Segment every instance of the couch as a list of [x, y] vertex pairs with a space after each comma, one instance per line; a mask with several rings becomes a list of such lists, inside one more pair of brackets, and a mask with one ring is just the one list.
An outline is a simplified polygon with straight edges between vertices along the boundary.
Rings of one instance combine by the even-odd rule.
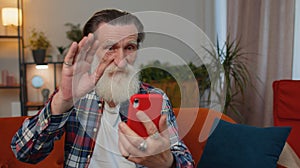
[[[32, 168], [36, 167], [45, 168], [54, 168], [63, 166], [63, 139], [56, 142], [54, 149], [48, 157], [44, 160], [38, 164], [34, 165], [23, 163], [17, 160], [10, 149], [10, 145], [11, 139], [26, 117], [10, 117], [8, 118], [0, 118], [0, 130], [1, 138], [0, 149], [1, 153], [5, 153], [0, 155], [0, 168], [8, 167], [17, 168]], [[208, 114], [209, 109], [202, 108], [198, 109], [192, 108], [179, 109], [175, 108], [174, 111], [177, 117], [177, 121], [179, 126], [179, 132], [184, 141], [189, 148], [196, 162], [198, 162], [202, 153], [204, 148], [205, 142], [199, 142], [198, 138], [202, 127], [206, 118]], [[209, 116], [213, 118], [214, 117], [220, 117], [227, 121], [234, 122], [232, 119], [225, 115], [218, 115], [221, 114], [214, 111], [211, 111]], [[189, 122], [193, 125], [189, 125], [192, 127], [186, 134], [186, 126]], [[192, 123], [190, 120], [196, 120]]]
[[14, 155], [10, 147], [10, 144], [12, 137], [15, 133], [20, 127], [26, 117], [22, 116], [23, 117], [16, 117], [0, 118], [0, 151], [1, 151], [0, 158], [0, 168], [59, 168], [63, 167], [63, 140], [62, 140], [55, 142], [55, 146], [53, 151], [51, 153], [46, 159], [39, 163], [35, 165], [24, 163], [17, 160]]
[[300, 133], [299, 135], [300, 129], [300, 80], [279, 80], [273, 82], [273, 98], [274, 103], [273, 103], [274, 125], [277, 126], [291, 126], [292, 128], [291, 132], [287, 140], [287, 141], [294, 150], [296, 154], [300, 157]]
[[[221, 113], [211, 110], [204, 108], [187, 108], [179, 109], [175, 108], [174, 111], [177, 117], [177, 121], [179, 128], [179, 133], [185, 143], [189, 148], [197, 165], [202, 154], [206, 143], [206, 139], [209, 134], [209, 132], [215, 118], [222, 118], [220, 119], [233, 123], [235, 122], [229, 117]], [[0, 149], [1, 153], [0, 158], [0, 168], [38, 168], [36, 167], [45, 168], [54, 168], [63, 167], [63, 145], [64, 137], [60, 140], [56, 142], [54, 149], [46, 159], [35, 165], [23, 163], [17, 160], [14, 156], [10, 148], [11, 139], [26, 117], [11, 117], [7, 118], [0, 118], [0, 128], [1, 138]]]
[[285, 151], [290, 151], [289, 153], [283, 152], [283, 154], [287, 153], [285, 154], [290, 158], [294, 159], [291, 161], [284, 161], [287, 159], [283, 159], [282, 163], [288, 167], [300, 167], [300, 159], [299, 161], [300, 153], [300, 123], [300, 80], [278, 80], [273, 82], [273, 104], [274, 126], [288, 126], [292, 127], [291, 132], [287, 140], [288, 145]]

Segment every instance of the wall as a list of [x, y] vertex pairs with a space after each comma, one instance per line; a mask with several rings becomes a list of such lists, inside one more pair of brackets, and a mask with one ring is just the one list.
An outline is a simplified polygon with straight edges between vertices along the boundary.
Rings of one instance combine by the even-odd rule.
[[[201, 28], [214, 41], [215, 37], [214, 20], [214, 1], [210, 0], [189, 0], [185, 1], [179, 0], [166, 0], [162, 1], [158, 0], [145, 1], [139, 0], [112, 0], [108, 1], [100, 0], [90, 0], [86, 1], [78, 0], [53, 0], [49, 1], [43, 0], [23, 0], [24, 8], [23, 15], [24, 13], [24, 33], [25, 45], [28, 44], [28, 35], [31, 29], [34, 28], [44, 31], [51, 41], [52, 47], [48, 50], [48, 54], [52, 54], [54, 61], [58, 53], [55, 46], [68, 46], [71, 42], [66, 37], [65, 32], [69, 29], [63, 25], [68, 22], [77, 24], [80, 23], [82, 27], [86, 20], [96, 11], [106, 8], [118, 8], [132, 12], [149, 11], [161, 11], [176, 14], [189, 20]], [[150, 45], [154, 44], [183, 55], [190, 55], [193, 59], [194, 53], [187, 47], [179, 47], [176, 41], [165, 39], [160, 43], [154, 35], [149, 37], [149, 41], [145, 41], [145, 45]], [[28, 90], [33, 91], [33, 93], [29, 94], [29, 100], [34, 100], [39, 99], [38, 90], [34, 90], [28, 80]], [[31, 51], [27, 48], [25, 51], [25, 61], [33, 61]], [[29, 70], [27, 79], [30, 80], [32, 76], [41, 73], [31, 67]], [[0, 106], [3, 107], [1, 111], [8, 111], [5, 113], [1, 113], [0, 116], [6, 116], [10, 114], [10, 107], [4, 106], [0, 101]], [[46, 72], [42, 75], [47, 81], [52, 79], [53, 74]], [[46, 83], [44, 87], [53, 88], [51, 82]]]
[[[184, 17], [197, 25], [208, 33], [209, 37], [215, 38], [213, 12], [213, 1], [209, 0], [191, 0], [187, 1], [177, 0], [166, 0], [162, 1], [156, 0], [149, 1], [131, 0], [119, 0], [107, 1], [91, 0], [87, 1], [77, 0], [53, 0], [49, 1], [31, 0], [24, 0], [25, 39], [31, 29], [34, 28], [45, 31], [49, 37], [52, 44], [52, 47], [50, 51], [54, 56], [57, 54], [56, 46], [64, 45], [65, 46], [71, 42], [66, 38], [65, 33], [68, 29], [63, 25], [68, 22], [75, 23], [80, 23], [82, 27], [87, 19], [95, 12], [101, 9], [108, 8], [118, 8], [132, 12], [149, 11], [160, 11], [169, 12]], [[29, 52], [29, 60], [32, 59]]]

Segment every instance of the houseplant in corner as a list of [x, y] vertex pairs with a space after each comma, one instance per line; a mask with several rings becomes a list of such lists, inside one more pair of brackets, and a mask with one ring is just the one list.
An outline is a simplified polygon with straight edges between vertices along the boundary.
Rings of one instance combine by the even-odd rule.
[[46, 36], [44, 32], [40, 31], [35, 30], [37, 29], [32, 29], [29, 38], [29, 46], [32, 51], [32, 53], [34, 60], [36, 64], [40, 64], [44, 63], [44, 62], [46, 55], [46, 51], [50, 46], [50, 42]]
[[[224, 44], [220, 44], [217, 38], [216, 52], [211, 52], [209, 49], [203, 48], [208, 52], [212, 59], [216, 59], [216, 62], [221, 62], [220, 66], [224, 69], [223, 80], [224, 80], [225, 98], [224, 104], [223, 113], [228, 115], [229, 112], [236, 115], [242, 123], [244, 119], [242, 113], [237, 108], [244, 103], [244, 93], [247, 87], [249, 86], [253, 87], [254, 91], [256, 91], [255, 87], [251, 84], [251, 75], [249, 71], [249, 68], [247, 64], [249, 56], [254, 53], [245, 52], [241, 45], [240, 40], [232, 40], [228, 34], [226, 41], [225, 40]], [[214, 68], [218, 66], [217, 65], [210, 67], [206, 67], [217, 70], [211, 70], [211, 76], [207, 75], [207, 81], [211, 82], [218, 81], [215, 79], [220, 78], [220, 74], [219, 68]], [[221, 95], [217, 95], [221, 97]]]

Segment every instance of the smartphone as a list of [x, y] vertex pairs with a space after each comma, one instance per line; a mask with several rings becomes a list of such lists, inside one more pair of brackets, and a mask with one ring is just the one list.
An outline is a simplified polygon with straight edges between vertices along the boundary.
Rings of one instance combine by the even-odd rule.
[[136, 113], [139, 111], [143, 111], [152, 121], [156, 126], [158, 130], [160, 117], [161, 116], [162, 102], [162, 95], [160, 94], [136, 94], [132, 96], [131, 95], [130, 102], [128, 109], [128, 116], [127, 125], [140, 136], [145, 138], [149, 136], [142, 122], [137, 118]]

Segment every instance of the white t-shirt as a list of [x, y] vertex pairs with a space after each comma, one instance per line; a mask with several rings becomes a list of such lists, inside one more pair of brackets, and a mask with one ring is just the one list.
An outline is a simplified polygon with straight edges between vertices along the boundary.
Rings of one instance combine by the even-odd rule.
[[129, 161], [123, 157], [120, 153], [118, 146], [118, 125], [121, 121], [121, 119], [119, 113], [120, 105], [115, 106], [117, 107], [111, 108], [105, 103], [103, 114], [101, 119], [100, 130], [99, 130], [97, 135], [96, 142], [93, 154], [91, 158], [91, 161], [88, 168], [134, 168], [136, 167], [134, 163]]

